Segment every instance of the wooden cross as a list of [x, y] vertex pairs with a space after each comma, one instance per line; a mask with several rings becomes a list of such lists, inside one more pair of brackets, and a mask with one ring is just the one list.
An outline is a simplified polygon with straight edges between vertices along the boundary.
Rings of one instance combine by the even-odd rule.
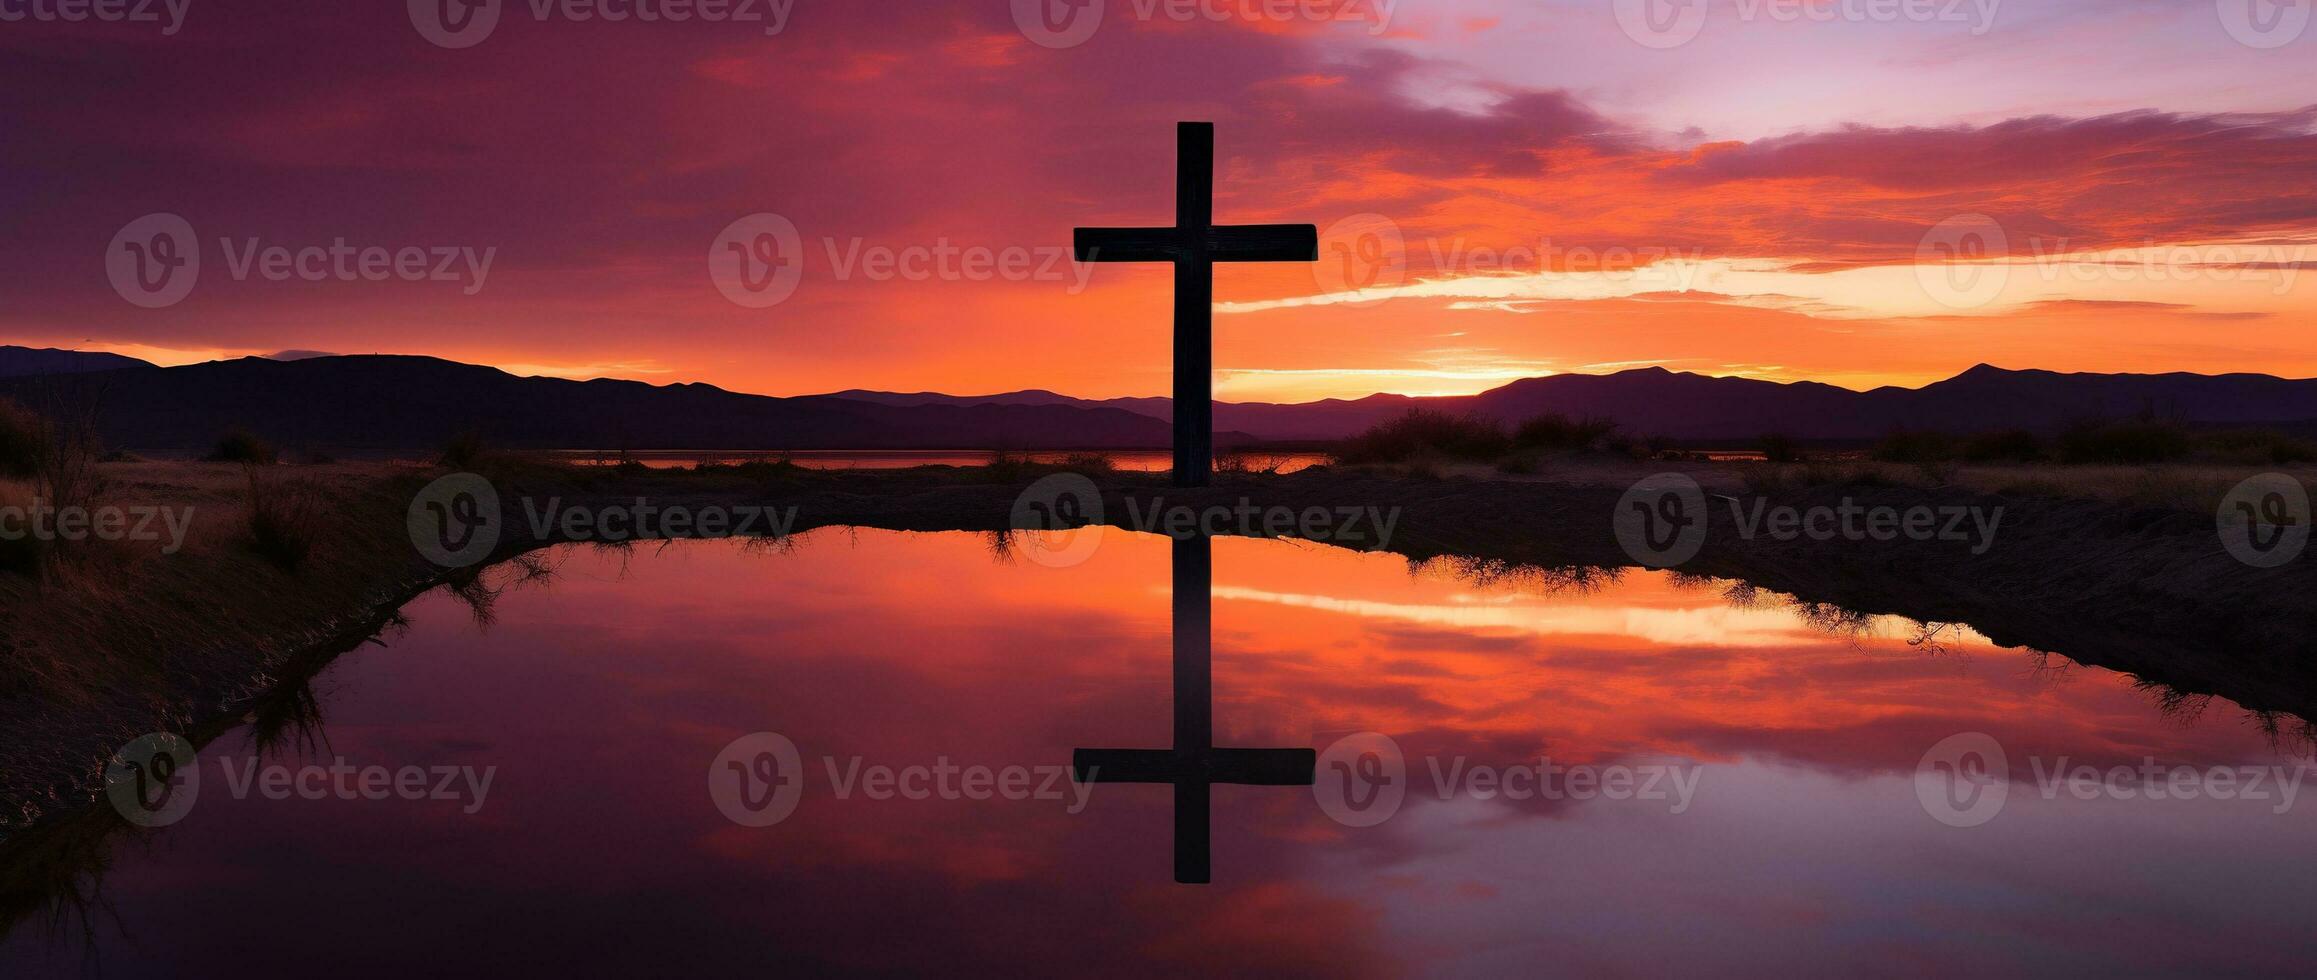
[[1173, 785], [1175, 879], [1182, 884], [1210, 882], [1210, 785], [1217, 783], [1284, 786], [1313, 784], [1317, 753], [1311, 749], [1255, 749], [1217, 748], [1212, 745], [1211, 600], [1212, 540], [1201, 535], [1173, 541], [1173, 700], [1174, 744], [1172, 749], [1077, 749], [1073, 758], [1074, 779], [1079, 782], [1168, 783]]
[[1173, 409], [1174, 430], [1173, 465], [1176, 486], [1206, 487], [1212, 463], [1212, 265], [1216, 262], [1314, 262], [1319, 258], [1315, 225], [1260, 225], [1216, 226], [1212, 224], [1214, 134], [1212, 122], [1180, 122], [1178, 128], [1176, 223], [1172, 228], [1077, 228], [1074, 235], [1074, 255], [1080, 262], [1170, 262], [1174, 264]]

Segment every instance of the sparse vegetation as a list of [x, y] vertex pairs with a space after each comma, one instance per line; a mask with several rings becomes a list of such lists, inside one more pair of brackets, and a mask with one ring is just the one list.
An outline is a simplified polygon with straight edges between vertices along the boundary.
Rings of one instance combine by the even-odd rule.
[[1603, 441], [1604, 448], [1610, 452], [1627, 456], [1635, 460], [1647, 460], [1667, 458], [1677, 454], [1672, 440], [1664, 436], [1635, 436], [1624, 434], [1614, 434]]
[[2071, 425], [2059, 435], [2057, 442], [2061, 461], [2070, 463], [2153, 464], [2182, 459], [2190, 454], [2194, 444], [2190, 433], [2184, 426], [2144, 416], [2132, 420], [2112, 422], [2089, 420]]
[[2025, 463], [2038, 461], [2047, 457], [2048, 450], [2044, 439], [2026, 430], [2011, 429], [1980, 433], [1966, 441], [1963, 448], [1963, 458], [1970, 462], [1981, 463], [2008, 462]]
[[729, 475], [766, 482], [791, 482], [804, 474], [805, 468], [795, 462], [789, 454], [784, 453], [774, 459], [751, 458], [733, 462], [705, 461], [695, 464], [691, 472], [706, 475]]
[[1800, 461], [1803, 455], [1797, 441], [1786, 435], [1773, 433], [1761, 436], [1757, 441], [1757, 446], [1764, 455], [1765, 460], [1771, 463], [1790, 463]]
[[1550, 413], [1529, 419], [1518, 426], [1513, 435], [1513, 443], [1519, 448], [1557, 451], [1598, 449], [1619, 427], [1613, 420], [1599, 416], [1584, 416], [1573, 420], [1563, 414]]
[[245, 430], [237, 429], [221, 435], [212, 450], [204, 459], [209, 462], [237, 463], [247, 465], [272, 465], [278, 461], [278, 451], [272, 444]]
[[1927, 430], [1901, 430], [1888, 435], [1868, 450], [1869, 458], [1879, 461], [1901, 463], [1922, 463], [1954, 460], [1962, 456], [1962, 440], [1945, 433]]
[[472, 469], [483, 459], [487, 447], [479, 429], [467, 428], [454, 435], [445, 446], [440, 458], [442, 465], [462, 470]]
[[[104, 487], [95, 466], [101, 454], [93, 412], [62, 411], [46, 416], [8, 400], [0, 400], [0, 479], [22, 480], [30, 485], [21, 492], [12, 492], [6, 504], [22, 507], [37, 505], [59, 509], [89, 507]], [[0, 570], [50, 577], [62, 569], [71, 555], [61, 542], [35, 540], [29, 537], [11, 542], [0, 542]]]
[[[39, 572], [45, 551], [44, 542], [30, 535], [0, 538], [0, 573], [23, 575], [34, 575]], [[29, 507], [33, 502], [29, 493], [9, 484], [0, 484], [0, 507], [12, 508]]]
[[1457, 414], [1427, 409], [1412, 409], [1407, 413], [1373, 427], [1344, 442], [1336, 454], [1339, 461], [1348, 464], [1405, 462], [1427, 457], [1441, 457], [1464, 460], [1495, 460], [1512, 448], [1512, 440], [1497, 422], [1474, 414]]
[[247, 466], [250, 546], [255, 553], [284, 571], [296, 570], [312, 551], [321, 521], [317, 498], [311, 488], [302, 481], [268, 475], [256, 465]]
[[1895, 431], [1868, 450], [1868, 457], [1883, 462], [1912, 463], [1937, 470], [1957, 461], [1975, 464], [2027, 464], [2050, 461], [2076, 465], [2150, 465], [2188, 460], [2240, 465], [2277, 465], [2317, 462], [2317, 445], [2271, 430], [2192, 431], [2184, 426], [2145, 416], [2125, 421], [2081, 420], [2051, 440], [2021, 429], [1999, 430], [1964, 436], [1929, 430]]
[[1223, 453], [1216, 459], [1215, 468], [1218, 473], [1246, 475], [1250, 474], [1267, 475], [1278, 474], [1288, 466], [1292, 458], [1277, 454], [1258, 454], [1242, 451]]
[[49, 425], [47, 420], [10, 400], [0, 399], [0, 478], [29, 479], [36, 475], [43, 449], [47, 443]]
[[2273, 430], [2230, 430], [2203, 434], [2196, 439], [2199, 455], [2209, 455], [2219, 462], [2253, 465], [2274, 464], [2279, 465], [2317, 462], [2317, 445]]
[[1100, 453], [1070, 453], [1061, 460], [1059, 465], [1065, 469], [1092, 476], [1112, 473], [1115, 467], [1114, 461], [1108, 455]]

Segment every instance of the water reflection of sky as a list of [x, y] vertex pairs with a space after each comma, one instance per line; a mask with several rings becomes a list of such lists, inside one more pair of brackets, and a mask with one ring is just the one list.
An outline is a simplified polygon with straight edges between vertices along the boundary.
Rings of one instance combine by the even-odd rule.
[[[714, 968], [1174, 973], [1191, 970], [1401, 974], [2290, 970], [2307, 962], [2317, 845], [2308, 800], [2282, 816], [2253, 801], [2047, 800], [2020, 786], [1993, 823], [1962, 829], [1936, 823], [1917, 800], [1912, 775], [1928, 747], [1960, 731], [1995, 735], [2026, 783], [2030, 758], [2085, 764], [2259, 765], [2290, 761], [2232, 704], [2168, 717], [2124, 676], [1999, 648], [1959, 627], [1918, 645], [1916, 623], [1800, 613], [1766, 596], [1733, 605], [1718, 584], [1637, 572], [1571, 587], [1537, 575], [1508, 581], [1306, 544], [1223, 539], [1216, 544], [1215, 727], [1219, 746], [1326, 746], [1346, 732], [1389, 733], [1407, 755], [1408, 802], [1382, 826], [1354, 830], [1327, 819], [1308, 788], [1222, 786], [1214, 792], [1214, 886], [1172, 884], [1165, 788], [1099, 785], [1081, 814], [1066, 800], [836, 800], [823, 758], [877, 765], [1066, 766], [1078, 746], [1165, 746], [1170, 732], [1166, 541], [1112, 530], [1087, 564], [1060, 570], [1001, 555], [987, 536], [825, 529], [779, 552], [721, 543], [559, 553], [553, 582], [507, 593], [487, 631], [441, 594], [414, 604], [406, 635], [346, 657], [321, 680], [329, 755], [360, 764], [498, 766], [487, 804], [473, 816], [443, 801], [233, 800], [213, 773], [191, 817], [122, 852], [105, 888], [125, 928], [99, 927], [108, 976], [302, 973], [341, 961], [346, 975], [492, 972], [668, 975]], [[1545, 756], [1560, 764], [1702, 763], [1693, 805], [1676, 815], [1664, 801], [1441, 799], [1432, 767], [1533, 765]], [[733, 737], [763, 729], [788, 734], [806, 757], [806, 794], [793, 817], [765, 830], [726, 822], [706, 792], [708, 764]], [[77, 951], [46, 960], [23, 932], [0, 947], [0, 974], [30, 976], [78, 967]]]

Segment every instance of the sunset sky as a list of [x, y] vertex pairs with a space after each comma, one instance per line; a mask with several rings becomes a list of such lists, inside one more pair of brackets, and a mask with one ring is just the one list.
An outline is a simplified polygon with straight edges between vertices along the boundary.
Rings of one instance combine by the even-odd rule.
[[[2076, 371], [2316, 373], [2317, 35], [2308, 0], [1790, 0], [1637, 0], [1379, 0], [1322, 8], [1270, 0], [1053, 0], [884, 3], [746, 0], [747, 21], [606, 21], [558, 0], [506, 0], [488, 20], [446, 34], [435, 0], [309, 3], [179, 0], [154, 22], [0, 21], [0, 343], [115, 350], [169, 364], [290, 349], [430, 354], [533, 374], [699, 382], [776, 395], [863, 388], [969, 394], [1038, 387], [1091, 397], [1166, 393], [1169, 284], [1164, 268], [1067, 262], [1072, 226], [1169, 223], [1176, 120], [1217, 123], [1218, 222], [1310, 222], [1323, 230], [1321, 263], [1223, 267], [1216, 287], [1218, 396], [1235, 401], [1475, 392], [1518, 377], [1643, 366], [1851, 386], [1920, 385], [1979, 363]], [[391, 274], [269, 278], [249, 249], [331, 247], [452, 249], [451, 281]], [[180, 215], [199, 247], [198, 281], [180, 301], [143, 307], [118, 288], [123, 244], [150, 242], [149, 214]], [[793, 294], [770, 306], [728, 300], [712, 265], [776, 214], [796, 228]]]

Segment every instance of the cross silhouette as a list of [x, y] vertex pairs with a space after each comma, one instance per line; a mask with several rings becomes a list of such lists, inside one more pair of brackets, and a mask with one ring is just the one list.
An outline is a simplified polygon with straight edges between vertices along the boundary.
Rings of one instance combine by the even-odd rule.
[[1079, 782], [1170, 783], [1173, 787], [1175, 880], [1181, 883], [1210, 882], [1210, 787], [1216, 783], [1283, 786], [1312, 785], [1317, 755], [1313, 749], [1263, 749], [1215, 748], [1212, 743], [1211, 598], [1212, 544], [1207, 536], [1176, 537], [1172, 547], [1173, 609], [1173, 700], [1174, 744], [1172, 749], [1076, 749], [1073, 759], [1074, 779]]
[[1312, 262], [1318, 260], [1317, 227], [1307, 224], [1216, 226], [1212, 224], [1214, 130], [1212, 122], [1180, 122], [1177, 128], [1178, 144], [1176, 222], [1172, 228], [1076, 228], [1074, 236], [1074, 256], [1081, 262], [1172, 262], [1174, 266], [1173, 407], [1174, 428], [1173, 469], [1177, 487], [1206, 487], [1212, 463], [1212, 267], [1215, 262]]

